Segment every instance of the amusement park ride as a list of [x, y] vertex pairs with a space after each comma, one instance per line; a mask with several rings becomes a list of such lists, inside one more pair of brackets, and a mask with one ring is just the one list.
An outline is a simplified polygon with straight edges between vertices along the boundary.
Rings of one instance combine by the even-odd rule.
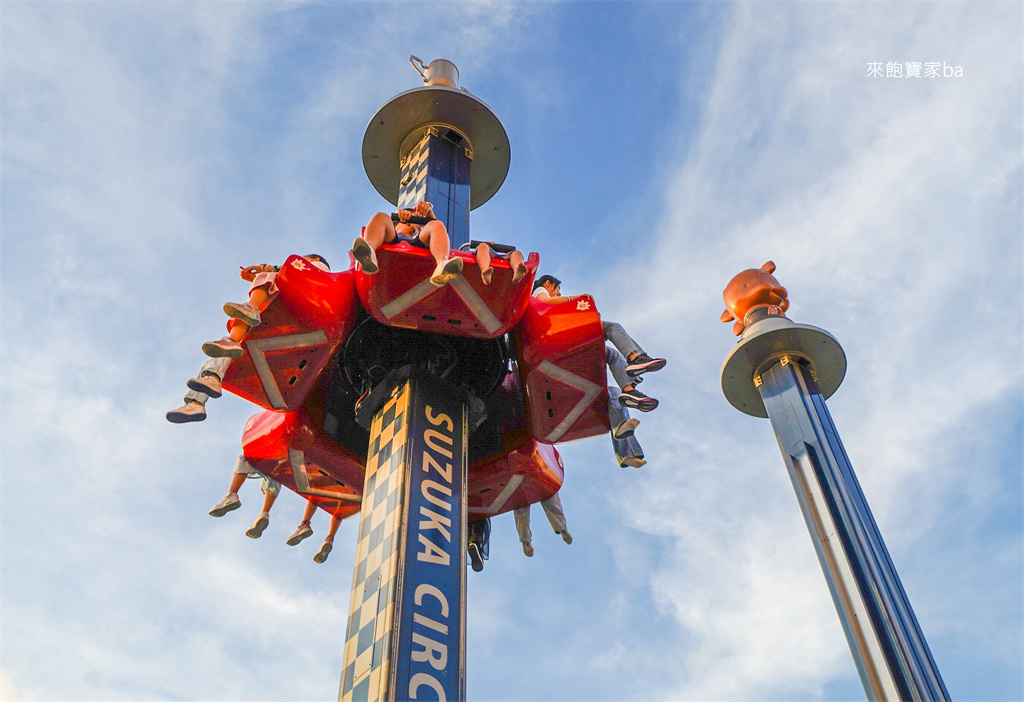
[[490, 284], [484, 284], [469, 238], [469, 212], [492, 197], [504, 181], [510, 162], [509, 142], [502, 124], [486, 104], [458, 85], [458, 70], [445, 59], [416, 67], [426, 84], [393, 97], [375, 113], [363, 137], [363, 162], [371, 184], [401, 211], [428, 200], [451, 237], [450, 257], [462, 259], [462, 273], [439, 287], [429, 279], [436, 263], [430, 251], [401, 240], [376, 249], [379, 271], [370, 276], [352, 257], [348, 269], [330, 273], [302, 256], [290, 256], [276, 272], [276, 294], [241, 340], [242, 350], [223, 374], [223, 389], [265, 408], [246, 423], [241, 441], [244, 458], [263, 476], [277, 481], [338, 519], [359, 513], [360, 526], [339, 700], [465, 699], [465, 606], [467, 535], [472, 523], [552, 498], [563, 483], [563, 465], [554, 444], [609, 432], [604, 329], [593, 299], [586, 295], [552, 305], [531, 295], [540, 256], [530, 253], [519, 276], [503, 253], [513, 249], [497, 244]]
[[[363, 165], [377, 192], [402, 211], [427, 200], [451, 237], [449, 257], [461, 261], [461, 273], [437, 285], [432, 251], [400, 240], [376, 249], [378, 272], [371, 274], [351, 256], [349, 268], [333, 273], [304, 256], [290, 256], [276, 272], [277, 294], [259, 310], [260, 322], [245, 333], [221, 380], [224, 389], [265, 408], [246, 422], [242, 438], [243, 457], [259, 474], [281, 483], [338, 520], [358, 513], [360, 522], [339, 700], [465, 700], [466, 556], [470, 536], [487, 518], [553, 498], [563, 483], [563, 465], [554, 444], [610, 432], [604, 327], [592, 297], [582, 296], [552, 304], [531, 295], [540, 257], [534, 252], [525, 258], [525, 274], [505, 258], [495, 256], [490, 284], [483, 282], [469, 235], [469, 212], [489, 200], [503, 184], [510, 163], [509, 138], [493, 110], [458, 84], [458, 69], [445, 59], [424, 65], [414, 56], [425, 85], [394, 96], [377, 111], [364, 132]], [[828, 332], [787, 320], [788, 297], [769, 264], [739, 274], [726, 288], [724, 321], [732, 321], [740, 339], [723, 366], [722, 383], [728, 401], [745, 413], [771, 419], [869, 700], [949, 698], [824, 403], [843, 381], [844, 353]], [[491, 244], [498, 254], [513, 249]]]

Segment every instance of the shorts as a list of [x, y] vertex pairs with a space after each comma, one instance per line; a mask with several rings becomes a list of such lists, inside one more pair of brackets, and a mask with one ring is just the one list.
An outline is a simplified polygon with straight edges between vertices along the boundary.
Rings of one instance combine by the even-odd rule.
[[420, 240], [418, 235], [411, 235], [413, 236], [406, 235], [396, 232], [396, 241], [404, 242], [416, 247], [427, 249], [430, 247], [421, 240]]
[[236, 473], [245, 475], [249, 478], [262, 478], [262, 490], [264, 493], [279, 494], [280, 488], [280, 483], [273, 479], [265, 476], [254, 468], [244, 455], [238, 457], [234, 471]]
[[278, 288], [276, 285], [277, 272], [261, 272], [256, 275], [250, 287], [250, 294], [256, 289], [262, 286], [267, 286], [267, 292], [272, 295], [278, 292]]

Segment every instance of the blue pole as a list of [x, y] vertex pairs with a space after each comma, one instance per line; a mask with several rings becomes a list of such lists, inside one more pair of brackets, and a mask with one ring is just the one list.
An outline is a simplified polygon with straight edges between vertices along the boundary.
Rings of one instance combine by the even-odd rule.
[[868, 700], [946, 700], [950, 698], [824, 401], [837, 389], [845, 373], [845, 356], [835, 339], [824, 330], [794, 323], [782, 316], [760, 318], [748, 327], [722, 369], [723, 389], [731, 403], [745, 413], [770, 419]]

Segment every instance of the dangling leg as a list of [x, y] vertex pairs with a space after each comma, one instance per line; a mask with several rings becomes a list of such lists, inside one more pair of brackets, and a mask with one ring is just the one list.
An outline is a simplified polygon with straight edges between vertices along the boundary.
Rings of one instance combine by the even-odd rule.
[[180, 407], [174, 410], [169, 411], [165, 414], [167, 421], [178, 424], [205, 420], [207, 415], [205, 405], [210, 396], [205, 392], [198, 392], [190, 388], [184, 397], [184, 404]]
[[379, 268], [375, 252], [383, 243], [390, 243], [396, 239], [396, 231], [390, 216], [384, 213], [377, 212], [365, 227], [361, 237], [356, 239], [353, 244], [352, 252], [356, 260], [361, 266], [363, 273], [370, 275], [377, 273]]
[[335, 536], [342, 521], [342, 518], [332, 515], [328, 533], [318, 552], [314, 557], [315, 563], [322, 563], [326, 561], [333, 547], [333, 541]]
[[572, 544], [572, 538], [567, 529], [564, 512], [557, 492], [551, 498], [541, 501], [541, 505], [544, 510], [550, 524], [555, 533], [560, 535], [566, 544]]
[[450, 258], [450, 240], [444, 224], [439, 220], [432, 220], [424, 226], [419, 235], [420, 241], [426, 244], [437, 264], [429, 282], [439, 287], [449, 282], [461, 274], [463, 262], [460, 257]]
[[515, 524], [524, 553], [527, 557], [531, 557], [535, 554], [532, 545], [532, 534], [530, 528], [530, 506], [514, 509], [514, 518]]
[[509, 255], [508, 259], [510, 264], [514, 271], [514, 275], [512, 280], [513, 284], [519, 283], [526, 275], [528, 271], [524, 261], [523, 254], [517, 250], [513, 250]]
[[615, 322], [603, 322], [605, 338], [615, 346], [625, 357], [628, 363], [626, 371], [630, 377], [635, 377], [647, 372], [652, 372], [662, 369], [666, 364], [665, 359], [649, 357], [631, 336], [627, 334], [622, 326]]
[[491, 281], [493, 273], [493, 269], [491, 265], [491, 251], [487, 243], [480, 243], [476, 250], [476, 259], [484, 285], [489, 285]]
[[311, 526], [311, 520], [317, 509], [317, 505], [312, 500], [308, 500], [305, 507], [301, 523], [286, 541], [287, 545], [292, 546], [296, 545], [313, 534]]
[[216, 517], [220, 517], [230, 511], [237, 509], [241, 506], [240, 500], [237, 493], [244, 482], [248, 474], [255, 471], [244, 456], [239, 456], [231, 479], [228, 493], [210, 510], [209, 515]]
[[619, 401], [619, 392], [618, 388], [609, 387], [609, 415], [612, 428], [611, 432], [613, 449], [618, 463], [621, 467], [631, 466], [629, 467], [639, 468], [646, 464], [641, 446], [635, 436], [634, 431], [639, 424], [638, 420], [630, 418], [628, 411]]
[[656, 408], [659, 404], [658, 400], [647, 396], [635, 388], [636, 384], [640, 383], [642, 379], [632, 379], [626, 371], [627, 365], [621, 353], [612, 347], [606, 346], [606, 362], [614, 378], [622, 391], [617, 400], [627, 407], [638, 409], [643, 412], [649, 412]]
[[254, 539], [259, 538], [269, 524], [269, 513], [275, 501], [280, 490], [280, 483], [264, 476], [263, 481], [264, 500], [262, 511], [248, 530], [246, 531], [246, 535]]

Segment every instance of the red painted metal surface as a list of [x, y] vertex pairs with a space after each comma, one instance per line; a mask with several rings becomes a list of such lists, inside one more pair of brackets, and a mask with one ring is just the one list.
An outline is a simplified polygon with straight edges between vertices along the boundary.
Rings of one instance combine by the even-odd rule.
[[508, 332], [519, 320], [526, 309], [539, 261], [539, 255], [532, 252], [526, 260], [528, 274], [517, 284], [512, 283], [513, 272], [506, 260], [493, 256], [492, 263], [494, 270], [491, 285], [483, 285], [473, 252], [451, 251], [451, 256], [461, 258], [464, 263], [463, 274], [443, 287], [433, 287], [428, 280], [437, 264], [428, 250], [401, 242], [381, 246], [376, 253], [380, 271], [373, 275], [356, 272], [356, 285], [362, 306], [378, 321], [387, 325], [457, 336], [480, 338], [495, 338]]
[[301, 406], [326, 365], [350, 332], [359, 310], [352, 271], [331, 273], [320, 270], [300, 256], [290, 256], [275, 280], [280, 292], [267, 308], [261, 312], [262, 324], [250, 330], [242, 343], [247, 355], [232, 362], [224, 378], [224, 389], [267, 409], [294, 410]]
[[[365, 456], [357, 455], [323, 431], [328, 382], [323, 371], [351, 331], [360, 311], [360, 299], [374, 317], [388, 325], [477, 338], [494, 338], [512, 330], [516, 359], [504, 382], [487, 402], [489, 418], [471, 441], [492, 447], [469, 465], [468, 508], [473, 516], [493, 516], [549, 498], [560, 489], [565, 472], [553, 444], [602, 434], [609, 430], [603, 326], [589, 295], [552, 306], [529, 295], [540, 257], [530, 253], [527, 279], [514, 286], [511, 271], [506, 260], [493, 258], [495, 272], [490, 286], [483, 285], [472, 253], [451, 252], [464, 258], [463, 284], [432, 288], [394, 315], [395, 300], [425, 282], [435, 266], [429, 252], [403, 243], [383, 247], [377, 252], [382, 271], [370, 277], [351, 269], [338, 273], [322, 272], [297, 255], [289, 258], [276, 279], [280, 293], [262, 313], [263, 323], [245, 337], [246, 355], [232, 363], [223, 382], [225, 389], [268, 409], [250, 418], [242, 437], [243, 452], [255, 468], [340, 518], [358, 512], [365, 471]], [[486, 326], [477, 303], [486, 305], [494, 319]], [[261, 378], [258, 367], [262, 357], [267, 371]]]
[[[309, 410], [286, 412], [265, 411], [251, 417], [246, 425], [242, 440], [243, 453], [258, 471], [270, 477], [334, 515], [344, 517], [359, 512], [359, 504], [352, 500], [362, 495], [365, 468], [364, 460], [330, 438], [320, 428], [323, 416], [315, 413], [323, 404], [313, 402]], [[468, 509], [473, 516], [493, 516], [549, 498], [561, 487], [564, 475], [561, 460], [553, 446], [539, 443], [528, 436], [523, 425], [502, 427], [503, 446], [499, 454], [476, 461], [469, 466]], [[507, 420], [509, 415], [502, 415], [498, 421]], [[300, 470], [306, 478], [295, 476]]]
[[559, 304], [549, 304], [531, 296], [529, 305], [513, 335], [521, 376], [525, 389], [527, 413], [532, 437], [543, 443], [558, 443], [599, 435], [609, 431], [610, 425], [607, 409], [608, 398], [605, 361], [605, 341], [602, 323], [592, 298], [587, 295]]
[[242, 439], [243, 454], [258, 471], [278, 481], [301, 496], [314, 502], [332, 515], [343, 518], [359, 512], [364, 476], [364, 458], [360, 458], [315, 429], [316, 425], [308, 413], [301, 411], [287, 412], [264, 411], [250, 418], [246, 425]]

